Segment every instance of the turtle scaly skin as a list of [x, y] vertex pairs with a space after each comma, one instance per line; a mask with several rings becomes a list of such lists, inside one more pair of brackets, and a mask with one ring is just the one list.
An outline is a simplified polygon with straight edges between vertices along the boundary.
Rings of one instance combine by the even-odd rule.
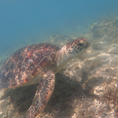
[[69, 58], [74, 56], [79, 53], [82, 49], [84, 49], [88, 47], [88, 43], [86, 39], [82, 38], [77, 38], [79, 39], [73, 40], [73, 41], [66, 44], [66, 45], [59, 49], [59, 48], [53, 45], [44, 43], [45, 44], [36, 44], [32, 45], [22, 48], [15, 52], [12, 56], [8, 58], [0, 69], [0, 88], [14, 88], [20, 86], [22, 86], [29, 82], [34, 80], [37, 76], [38, 78], [39, 84], [36, 91], [32, 104], [29, 108], [26, 114], [26, 118], [34, 118], [43, 111], [51, 96], [53, 92], [55, 84], [55, 76], [56, 68], [64, 62], [68, 60]]

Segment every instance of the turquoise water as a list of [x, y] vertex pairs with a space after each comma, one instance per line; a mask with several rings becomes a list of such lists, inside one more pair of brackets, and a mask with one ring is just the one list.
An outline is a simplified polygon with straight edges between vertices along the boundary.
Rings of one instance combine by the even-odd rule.
[[70, 33], [78, 31], [79, 33], [86, 31], [91, 24], [101, 19], [108, 17], [113, 17], [114, 10], [115, 4], [115, 0], [34, 0], [4, 0], [0, 0], [0, 56], [6, 56], [13, 51], [18, 48], [28, 44], [39, 42], [43, 40], [48, 40], [51, 35], [57, 35], [55, 34], [62, 35], [69, 35]]
[[[42, 98], [45, 98], [45, 92], [50, 94], [49, 87], [54, 84], [48, 84], [47, 80], [54, 80], [51, 78], [52, 74], [48, 76], [44, 82], [41, 74], [43, 74], [42, 69], [46, 72], [43, 64], [48, 64], [42, 62], [45, 61], [45, 56], [39, 60], [42, 63], [38, 66], [34, 64], [39, 64], [37, 61], [32, 63], [32, 59], [28, 58], [32, 56], [32, 51], [29, 52], [25, 58], [20, 57], [22, 55], [17, 55], [16, 58], [10, 59], [13, 61], [7, 65], [2, 65], [5, 59], [16, 50], [26, 45], [42, 42], [47, 42], [53, 43], [60, 46], [66, 43], [70, 40], [83, 36], [83, 37], [87, 38], [90, 43], [90, 45], [85, 52], [80, 50], [83, 48], [79, 48], [80, 52], [76, 57], [72, 56], [66, 61], [62, 61], [68, 59], [68, 53], [63, 55], [63, 51], [65, 54], [65, 48], [63, 48], [62, 53], [58, 53], [58, 55], [56, 55], [57, 63], [63, 63], [57, 68], [53, 68], [51, 71], [54, 69], [61, 72], [56, 73], [55, 80], [55, 89], [52, 96], [46, 109], [41, 115], [42, 118], [91, 118], [113, 118], [117, 117], [118, 105], [116, 101], [118, 98], [117, 94], [118, 88], [116, 84], [118, 80], [117, 74], [118, 72], [117, 59], [118, 61], [118, 44], [117, 46], [118, 37], [117, 33], [118, 29], [117, 4], [117, 0], [0, 0], [0, 118], [21, 118], [26, 116], [27, 110], [29, 106], [33, 103], [40, 103], [44, 106], [42, 102]], [[33, 81], [28, 84], [15, 88], [6, 90], [2, 89], [8, 85], [12, 85], [12, 83], [16, 83], [19, 85], [20, 82], [27, 79], [28, 76], [28, 81], [32, 76], [34, 81]], [[37, 88], [42, 88], [39, 91], [38, 96], [42, 95], [40, 102], [37, 98], [32, 101], [34, 95], [38, 84], [33, 84], [40, 79], [39, 85], [45, 85]], [[16, 65], [11, 63], [18, 58], [22, 61], [17, 61]], [[38, 75], [33, 77], [35, 70]], [[33, 58], [34, 60], [38, 58], [34, 54]], [[33, 105], [33, 108], [38, 108], [38, 105]], [[75, 50], [72, 54], [79, 51], [75, 49]], [[48, 89], [43, 87], [45, 87], [48, 85]], [[43, 54], [38, 54], [39, 57]]]

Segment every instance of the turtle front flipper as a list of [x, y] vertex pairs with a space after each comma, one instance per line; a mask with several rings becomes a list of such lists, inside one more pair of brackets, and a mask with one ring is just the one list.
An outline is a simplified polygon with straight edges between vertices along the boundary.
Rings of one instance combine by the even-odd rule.
[[43, 76], [43, 77], [40, 82], [37, 88], [37, 90], [33, 99], [32, 105], [31, 105], [26, 114], [26, 118], [34, 118], [38, 115], [40, 115], [40, 114], [44, 109], [50, 98], [54, 89], [55, 83], [55, 74], [51, 71], [46, 72]]

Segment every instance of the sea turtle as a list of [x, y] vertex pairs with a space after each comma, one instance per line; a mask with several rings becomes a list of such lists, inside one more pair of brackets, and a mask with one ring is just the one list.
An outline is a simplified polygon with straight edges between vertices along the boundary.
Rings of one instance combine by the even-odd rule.
[[35, 78], [41, 78], [37, 87], [37, 89], [31, 105], [27, 111], [26, 116], [26, 118], [34, 118], [43, 111], [45, 107], [51, 96], [54, 89], [55, 83], [55, 73], [58, 72], [69, 59], [79, 54], [83, 50], [87, 48], [89, 43], [88, 42], [85, 38], [78, 38], [68, 43], [61, 48], [59, 48], [54, 45], [49, 44], [45, 43], [39, 44], [35, 44], [28, 46], [25, 47], [18, 50], [5, 61], [0, 70], [0, 88], [13, 88], [21, 86], [24, 86], [26, 82], [27, 83], [31, 81], [35, 80]]

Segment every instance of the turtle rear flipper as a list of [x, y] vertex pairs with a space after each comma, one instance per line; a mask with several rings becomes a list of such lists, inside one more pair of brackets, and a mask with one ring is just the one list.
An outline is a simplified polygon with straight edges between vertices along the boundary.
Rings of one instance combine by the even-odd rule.
[[33, 100], [32, 104], [28, 110], [26, 114], [26, 118], [34, 118], [43, 111], [51, 96], [54, 89], [55, 83], [55, 74], [51, 71], [47, 71], [43, 76], [43, 77], [40, 82], [38, 86], [34, 97]]

